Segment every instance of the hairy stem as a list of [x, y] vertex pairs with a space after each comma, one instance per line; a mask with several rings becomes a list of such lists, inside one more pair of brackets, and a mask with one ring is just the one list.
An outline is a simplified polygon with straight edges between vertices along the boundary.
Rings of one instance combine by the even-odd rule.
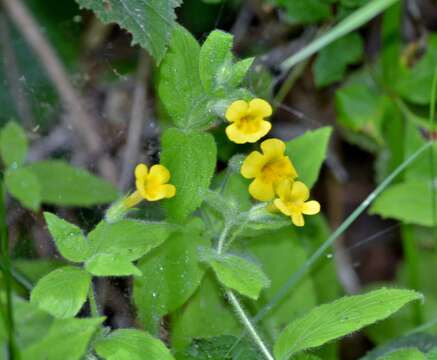
[[[226, 294], [228, 298], [230, 303], [233, 307], [242, 323], [249, 333], [255, 343], [261, 351], [267, 360], [274, 360], [274, 359], [267, 347], [264, 343], [253, 324], [249, 317], [244, 310], [241, 304], [235, 295], [230, 289], [226, 289]], [[221, 234], [218, 241], [217, 250], [217, 254], [221, 255], [223, 252], [224, 245], [226, 241], [227, 235], [230, 229], [230, 225], [225, 225]]]
[[93, 285], [91, 282], [90, 288], [88, 294], [88, 298], [91, 314], [93, 318], [95, 317], [99, 317], [99, 312], [97, 303], [95, 295], [95, 290]]

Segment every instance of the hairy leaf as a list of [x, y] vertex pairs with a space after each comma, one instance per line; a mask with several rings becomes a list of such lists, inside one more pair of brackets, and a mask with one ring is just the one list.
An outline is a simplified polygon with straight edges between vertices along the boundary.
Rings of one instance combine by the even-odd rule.
[[149, 360], [172, 360], [174, 359], [170, 352], [160, 340], [143, 331], [132, 329], [119, 329], [112, 332], [108, 335], [98, 340], [95, 345], [95, 349], [98, 355], [107, 360], [143, 360], [145, 357]]
[[4, 181], [8, 191], [14, 197], [25, 207], [34, 211], [36, 211], [39, 209], [41, 201], [41, 187], [37, 177], [30, 171], [28, 169], [19, 167], [21, 168], [11, 169], [6, 170]]
[[80, 0], [76, 0], [81, 7], [93, 10], [101, 21], [105, 23], [112, 23], [114, 22], [131, 33], [133, 38], [132, 45], [138, 44], [149, 51], [156, 61], [160, 62], [165, 53], [167, 45], [170, 40], [172, 31], [176, 24], [175, 19], [175, 8], [181, 5], [182, 0]]
[[293, 355], [303, 350], [320, 346], [328, 342], [358, 330], [377, 321], [385, 318], [397, 311], [408, 302], [419, 299], [422, 297], [419, 293], [408, 290], [382, 288], [362, 295], [350, 296], [344, 297], [329, 304], [322, 305], [317, 307], [305, 315], [289, 324], [280, 335], [274, 346], [274, 352], [276, 360], [287, 360]]
[[53, 237], [56, 246], [60, 253], [64, 258], [73, 262], [83, 262], [90, 256], [90, 245], [79, 227], [64, 220], [49, 212], [45, 212], [44, 216], [50, 233]]
[[25, 161], [28, 149], [28, 141], [23, 129], [15, 122], [10, 122], [1, 129], [0, 136], [0, 153], [4, 164], [8, 167], [16, 167], [22, 165]]
[[47, 275], [40, 279], [32, 291], [31, 296], [31, 303], [35, 304], [40, 308], [46, 311], [57, 318], [67, 318], [74, 317], [79, 311], [85, 302], [89, 289], [91, 281], [91, 276], [86, 272], [79, 268], [70, 266], [66, 266], [53, 271]]
[[171, 171], [171, 178], [170, 182], [176, 186], [176, 196], [166, 201], [165, 206], [171, 219], [175, 221], [182, 222], [195, 210], [202, 204], [204, 194], [209, 187], [216, 165], [217, 148], [213, 137], [209, 134], [198, 131], [185, 131], [173, 128], [165, 130], [162, 140], [162, 147], [161, 162]]
[[118, 193], [116, 189], [108, 182], [91, 174], [85, 170], [73, 167], [65, 162], [56, 160], [47, 160], [30, 165], [26, 168], [33, 172], [41, 185], [41, 194], [42, 202], [58, 205], [67, 206], [87, 206], [108, 203], [117, 199]]

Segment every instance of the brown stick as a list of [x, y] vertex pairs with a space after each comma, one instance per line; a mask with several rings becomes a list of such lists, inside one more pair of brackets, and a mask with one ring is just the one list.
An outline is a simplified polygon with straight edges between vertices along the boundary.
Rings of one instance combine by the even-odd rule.
[[143, 51], [141, 51], [139, 61], [136, 81], [135, 85], [131, 116], [129, 126], [127, 142], [123, 156], [123, 162], [121, 174], [119, 181], [119, 185], [122, 190], [127, 190], [133, 176], [133, 172], [135, 165], [139, 159], [140, 148], [143, 131], [144, 121], [146, 117], [146, 97], [147, 79], [146, 79], [149, 67], [149, 59], [147, 54]]
[[114, 165], [108, 156], [103, 154], [104, 146], [104, 142], [95, 127], [92, 118], [85, 108], [84, 103], [73, 87], [63, 66], [54, 50], [39, 30], [38, 26], [30, 13], [20, 0], [1, 0], [9, 16], [35, 53], [39, 58], [41, 63], [58, 92], [66, 110], [72, 115], [69, 118], [73, 126], [86, 148], [91, 154], [93, 158], [97, 155], [100, 155], [98, 167], [101, 173], [110, 180], [114, 182], [116, 171]]

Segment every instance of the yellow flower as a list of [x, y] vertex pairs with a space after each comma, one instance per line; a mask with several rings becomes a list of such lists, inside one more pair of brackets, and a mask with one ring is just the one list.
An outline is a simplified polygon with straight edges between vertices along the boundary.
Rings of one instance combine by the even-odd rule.
[[135, 169], [136, 186], [137, 190], [128, 197], [124, 202], [125, 206], [129, 208], [134, 206], [144, 199], [150, 201], [157, 201], [166, 198], [170, 198], [176, 195], [176, 186], [167, 183], [170, 179], [170, 172], [164, 165], [153, 165], [150, 169], [144, 164], [138, 164]]
[[250, 179], [254, 178], [249, 187], [249, 193], [256, 199], [262, 201], [268, 201], [273, 199], [275, 195], [275, 188], [283, 179], [293, 179], [297, 177], [297, 173], [293, 165], [288, 156], [284, 155], [285, 149], [285, 143], [278, 139], [269, 139], [261, 142], [261, 149], [263, 153], [255, 151], [248, 155], [244, 161], [241, 168], [241, 174], [246, 178]]
[[269, 103], [262, 99], [256, 98], [248, 102], [241, 100], [234, 101], [227, 109], [225, 116], [228, 121], [232, 123], [231, 125], [227, 126], [226, 133], [229, 139], [237, 144], [254, 143], [267, 134], [271, 128], [271, 123], [263, 119], [272, 115], [272, 109]]
[[316, 201], [307, 201], [309, 197], [309, 191], [306, 185], [299, 181], [292, 182], [291, 180], [284, 180], [278, 185], [277, 190], [278, 198], [274, 200], [273, 204], [278, 210], [287, 216], [290, 216], [293, 224], [300, 227], [305, 224], [303, 215], [314, 215], [320, 212], [320, 204]]

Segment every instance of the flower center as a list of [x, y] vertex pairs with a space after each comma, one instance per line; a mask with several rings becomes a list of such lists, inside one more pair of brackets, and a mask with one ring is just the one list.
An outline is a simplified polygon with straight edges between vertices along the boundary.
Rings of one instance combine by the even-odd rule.
[[262, 168], [262, 172], [263, 178], [265, 182], [274, 183], [284, 178], [288, 175], [285, 168], [283, 159], [279, 159], [274, 161], [269, 162]]
[[239, 130], [247, 134], [251, 134], [256, 132], [259, 131], [259, 121], [254, 117], [250, 115], [248, 115], [243, 117], [238, 121], [237, 126]]

